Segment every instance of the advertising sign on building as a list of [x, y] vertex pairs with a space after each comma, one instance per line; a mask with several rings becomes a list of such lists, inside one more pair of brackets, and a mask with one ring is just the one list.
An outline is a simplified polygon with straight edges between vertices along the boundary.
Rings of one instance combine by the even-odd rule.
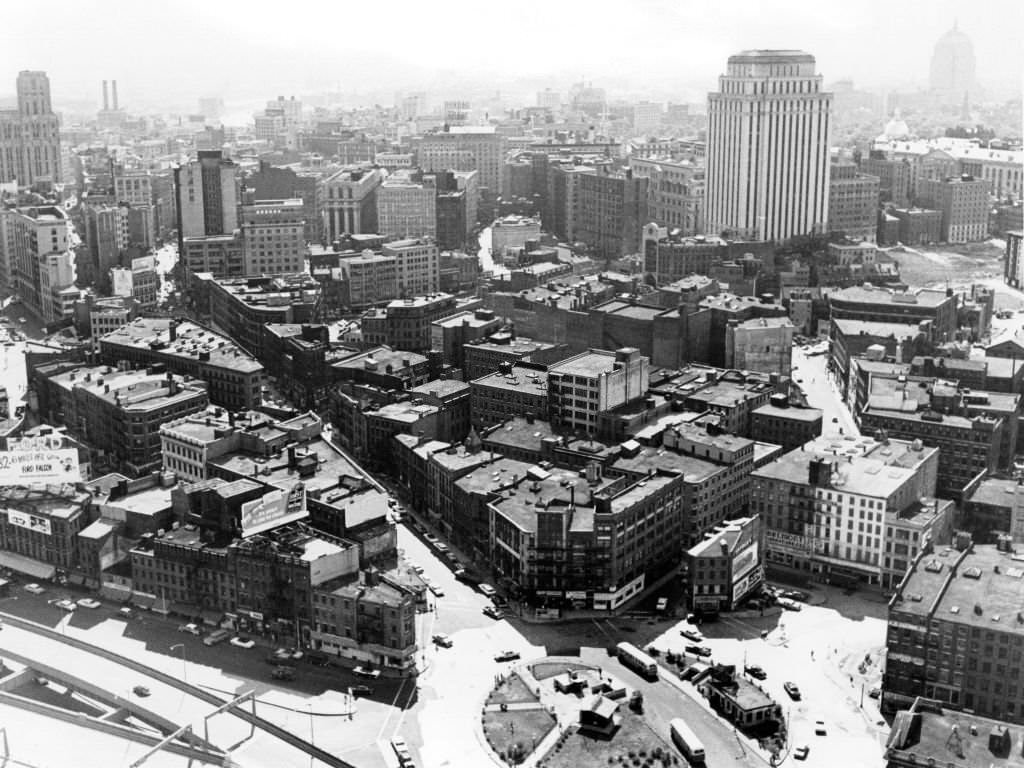
[[77, 449], [39, 450], [18, 450], [0, 451], [0, 485], [20, 485], [74, 482], [81, 482]]
[[758, 564], [758, 546], [756, 541], [737, 554], [733, 560], [732, 575], [734, 580], [738, 579], [743, 576], [754, 567]]
[[290, 489], [280, 489], [269, 492], [259, 499], [244, 503], [241, 508], [241, 526], [243, 538], [251, 536], [307, 516], [305, 490], [304, 483], [298, 482]]
[[734, 604], [755, 589], [763, 580], [763, 568], [757, 567], [746, 575], [739, 579], [734, 581], [732, 589], [732, 600]]
[[787, 552], [795, 554], [807, 555], [812, 552], [812, 540], [810, 537], [781, 531], [776, 531], [769, 529], [766, 533], [766, 540], [768, 549], [777, 552]]
[[52, 534], [51, 522], [46, 518], [17, 510], [7, 509], [8, 522], [12, 525], [27, 529], [34, 532], [41, 533], [48, 536]]

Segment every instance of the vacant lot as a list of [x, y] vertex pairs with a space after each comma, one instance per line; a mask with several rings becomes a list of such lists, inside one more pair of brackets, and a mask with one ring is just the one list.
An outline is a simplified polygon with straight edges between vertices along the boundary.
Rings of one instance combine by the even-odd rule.
[[948, 246], [924, 246], [903, 251], [891, 251], [890, 255], [899, 263], [901, 280], [913, 288], [924, 287], [945, 287], [947, 282], [954, 287], [968, 285], [975, 280], [1003, 274], [1001, 260], [1004, 250], [991, 242]]

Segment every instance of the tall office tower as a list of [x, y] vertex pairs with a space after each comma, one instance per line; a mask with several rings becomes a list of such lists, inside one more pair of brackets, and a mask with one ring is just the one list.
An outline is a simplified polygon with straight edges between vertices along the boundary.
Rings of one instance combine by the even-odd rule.
[[977, 91], [975, 76], [975, 57], [972, 43], [969, 37], [958, 29], [955, 23], [953, 29], [944, 34], [935, 45], [930, 67], [930, 90], [945, 104], [960, 105]]
[[719, 78], [719, 92], [709, 94], [707, 154], [707, 233], [718, 234], [725, 230], [758, 240], [779, 240], [823, 230], [827, 227], [830, 168], [829, 148], [832, 94], [822, 91], [822, 78], [815, 73], [815, 57], [801, 51], [781, 50], [751, 50], [729, 57], [726, 74]]
[[174, 173], [177, 210], [179, 253], [182, 260], [194, 272], [207, 271], [219, 276], [244, 274], [238, 211], [239, 196], [238, 185], [238, 166], [219, 150], [200, 150], [197, 159], [176, 168]]
[[24, 187], [61, 181], [61, 158], [58, 116], [52, 111], [49, 79], [42, 71], [21, 71], [17, 78], [17, 109], [0, 110], [0, 183], [15, 181]]

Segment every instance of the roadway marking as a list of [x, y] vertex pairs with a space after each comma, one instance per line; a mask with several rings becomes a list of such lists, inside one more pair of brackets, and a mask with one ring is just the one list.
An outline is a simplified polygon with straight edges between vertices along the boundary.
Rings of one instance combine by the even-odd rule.
[[409, 679], [410, 678], [403, 678], [402, 682], [392, 701], [387, 714], [379, 730], [376, 740], [378, 744], [381, 742], [385, 730], [395, 710], [397, 702]]
[[[593, 624], [610, 640], [615, 638], [602, 626], [598, 619], [592, 619]], [[607, 622], [609, 620], [603, 620]]]

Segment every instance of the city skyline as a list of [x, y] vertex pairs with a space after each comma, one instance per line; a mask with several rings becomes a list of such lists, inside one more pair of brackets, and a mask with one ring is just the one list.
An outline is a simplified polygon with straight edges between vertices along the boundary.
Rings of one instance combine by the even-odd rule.
[[[54, 19], [43, 28], [35, 27], [28, 7], [7, 8], [0, 43], [16, 69], [44, 69], [52, 79], [55, 106], [101, 103], [101, 80], [118, 79], [123, 107], [142, 111], [170, 105], [193, 108], [197, 97], [219, 94], [229, 101], [267, 98], [278, 93], [315, 94], [338, 91], [354, 100], [361, 94], [381, 102], [396, 90], [424, 90], [435, 93], [496, 92], [521, 101], [543, 86], [565, 91], [573, 81], [587, 80], [607, 89], [611, 98], [644, 95], [680, 101], [703, 102], [727, 57], [747, 48], [803, 49], [815, 56], [826, 84], [849, 78], [860, 88], [925, 88], [934, 45], [955, 24], [973, 41], [981, 86], [997, 90], [1019, 89], [1024, 11], [1008, 0], [987, 7], [994, 24], [963, 15], [963, 4], [950, 0], [931, 3], [929, 14], [872, 0], [859, 4], [856, 14], [835, 4], [790, 0], [774, 6], [771, 18], [756, 17], [749, 3], [735, 2], [709, 9], [654, 0], [631, 5], [628, 15], [614, 14], [613, 6], [571, 2], [523, 9], [486, 24], [466, 0], [447, 2], [444, 15], [418, 4], [402, 3], [390, 17], [405, 20], [380, 32], [372, 9], [344, 7], [343, 13], [315, 0], [301, 0], [292, 6], [294, 19], [319, 19], [317, 29], [339, 30], [321, 41], [308, 34], [283, 34], [281, 25], [261, 22], [268, 5], [232, 2], [206, 6], [187, 0], [171, 19], [142, 5], [113, 24], [97, 2], [57, 3]], [[94, 48], [85, 59], [76, 53], [76, 40], [112, 33], [117, 44]], [[153, 56], [153, 30], [158, 30], [172, 56]], [[509, 54], [494, 45], [496, 40], [507, 41]], [[423, 43], [450, 38], [448, 45]], [[530, 54], [512, 58], [511, 50]]]

